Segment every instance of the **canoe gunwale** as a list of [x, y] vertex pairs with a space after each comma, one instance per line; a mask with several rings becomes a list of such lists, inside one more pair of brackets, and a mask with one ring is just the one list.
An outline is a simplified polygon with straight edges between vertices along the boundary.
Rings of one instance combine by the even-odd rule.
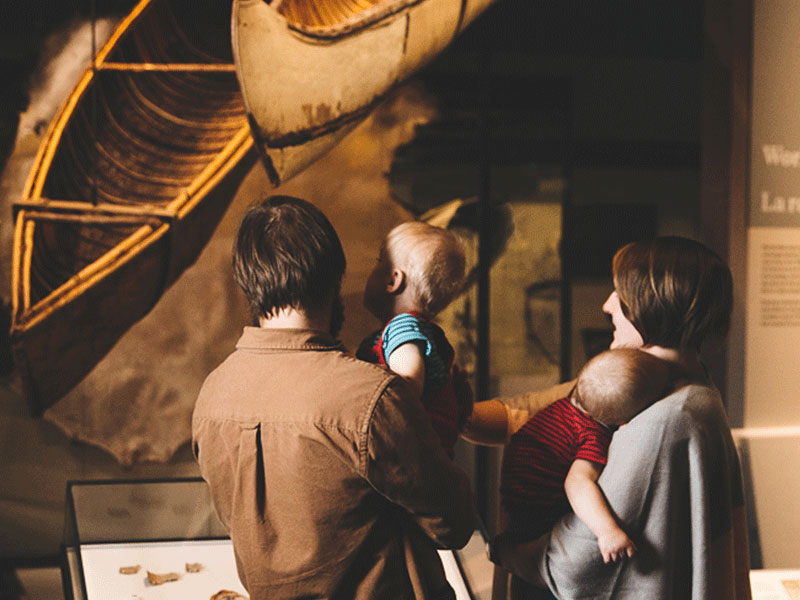
[[231, 63], [156, 63], [152, 62], [132, 63], [108, 62], [97, 66], [96, 70], [101, 71], [144, 72], [199, 72], [203, 73], [210, 72], [218, 73], [216, 72], [230, 73], [235, 72], [235, 65]]

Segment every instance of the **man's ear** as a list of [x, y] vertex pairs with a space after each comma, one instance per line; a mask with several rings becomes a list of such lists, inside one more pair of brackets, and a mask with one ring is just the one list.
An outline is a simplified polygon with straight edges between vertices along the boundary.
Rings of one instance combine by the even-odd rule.
[[392, 269], [390, 276], [386, 285], [386, 291], [390, 294], [396, 294], [402, 292], [405, 286], [406, 280], [406, 275], [404, 271], [400, 269]]

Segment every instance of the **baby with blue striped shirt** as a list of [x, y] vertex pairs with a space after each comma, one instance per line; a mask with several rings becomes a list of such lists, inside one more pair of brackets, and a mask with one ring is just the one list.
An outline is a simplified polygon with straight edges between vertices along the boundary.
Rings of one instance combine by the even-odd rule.
[[386, 365], [409, 383], [421, 399], [446, 452], [452, 458], [460, 424], [471, 411], [471, 406], [460, 406], [465, 402], [456, 397], [453, 384], [454, 351], [441, 328], [432, 321], [459, 293], [463, 286], [465, 267], [464, 250], [456, 236], [445, 229], [415, 221], [400, 224], [389, 232], [380, 251], [378, 262], [367, 280], [364, 293], [364, 306], [385, 325], [363, 341], [356, 355], [361, 359]]

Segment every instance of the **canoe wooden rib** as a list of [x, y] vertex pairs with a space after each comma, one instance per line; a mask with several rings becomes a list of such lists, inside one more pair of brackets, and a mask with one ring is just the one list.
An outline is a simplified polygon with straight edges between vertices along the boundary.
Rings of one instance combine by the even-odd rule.
[[331, 148], [369, 113], [397, 83], [403, 81], [437, 55], [494, 0], [299, 0], [234, 0], [232, 19], [233, 54], [240, 85], [257, 144], [273, 184], [277, 185], [294, 175]]
[[226, 209], [240, 180], [252, 165], [256, 157], [230, 51], [230, 2], [219, 0], [142, 0], [116, 29], [56, 116], [35, 160], [21, 199], [15, 205], [12, 289], [12, 336], [16, 358], [33, 412], [41, 413], [81, 380], [133, 323], [146, 314], [166, 289], [197, 257]]

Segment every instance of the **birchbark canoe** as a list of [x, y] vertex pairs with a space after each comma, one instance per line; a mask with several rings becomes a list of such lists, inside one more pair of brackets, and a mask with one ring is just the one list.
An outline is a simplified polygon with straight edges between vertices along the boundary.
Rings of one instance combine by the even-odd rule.
[[55, 117], [38, 152], [20, 200], [14, 203], [15, 229], [12, 263], [12, 342], [32, 413], [40, 414], [79, 382], [129, 327], [149, 311], [172, 282], [194, 262], [228, 206], [237, 185], [257, 159], [231, 55], [229, 22], [231, 4], [222, 0], [141, 0], [113, 32]]
[[327, 151], [368, 115], [371, 110], [398, 83], [406, 79], [436, 56], [494, 0], [272, 0], [234, 0], [232, 20], [233, 54], [240, 85], [256, 142], [273, 184], [277, 185], [294, 175]]

